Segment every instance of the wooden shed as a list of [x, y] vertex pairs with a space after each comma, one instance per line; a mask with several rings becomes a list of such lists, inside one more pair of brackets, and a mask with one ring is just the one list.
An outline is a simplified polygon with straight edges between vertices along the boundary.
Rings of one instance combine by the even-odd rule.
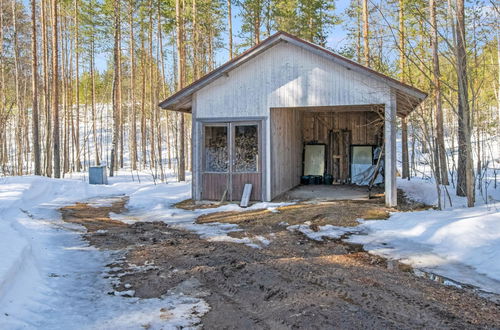
[[373, 151], [377, 147], [385, 149], [384, 176], [386, 205], [396, 206], [396, 116], [407, 116], [427, 95], [421, 91], [336, 54], [326, 49], [286, 33], [279, 32], [161, 102], [160, 107], [169, 110], [185, 112], [192, 115], [192, 150], [193, 168], [192, 191], [194, 200], [219, 200], [224, 196], [229, 200], [240, 200], [245, 183], [252, 183], [251, 200], [269, 201], [300, 184], [306, 168], [305, 153], [307, 146], [319, 146], [325, 161], [314, 164], [338, 183], [351, 182], [354, 156]]

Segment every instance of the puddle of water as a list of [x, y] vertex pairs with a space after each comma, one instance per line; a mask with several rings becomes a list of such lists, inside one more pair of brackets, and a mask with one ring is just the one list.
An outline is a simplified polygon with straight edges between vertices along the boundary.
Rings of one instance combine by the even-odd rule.
[[471, 285], [459, 283], [459, 282], [452, 280], [446, 277], [442, 276], [429, 272], [419, 269], [412, 269], [411, 273], [418, 277], [425, 278], [433, 281], [447, 286], [451, 286], [462, 289], [466, 288], [471, 289], [477, 289], [477, 288]]

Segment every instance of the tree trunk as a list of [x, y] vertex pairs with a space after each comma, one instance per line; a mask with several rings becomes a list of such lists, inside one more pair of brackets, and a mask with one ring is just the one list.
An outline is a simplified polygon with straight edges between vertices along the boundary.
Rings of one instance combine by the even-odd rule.
[[13, 0], [11, 4], [12, 6], [13, 41], [14, 65], [14, 73], [16, 105], [17, 113], [15, 140], [16, 142], [16, 169], [15, 171], [16, 175], [23, 175], [23, 158], [22, 153], [23, 147], [22, 116], [20, 86], [19, 87], [20, 81], [19, 77], [20, 75], [19, 50], [18, 39], [17, 16], [17, 2]]
[[141, 134], [141, 142], [142, 164], [145, 169], [147, 163], [147, 140], [146, 129], [147, 131], [146, 122], [146, 111], [145, 107], [146, 87], [146, 58], [144, 42], [144, 29], [141, 25], [141, 80], [142, 78], [141, 87], [141, 128], [140, 126]]
[[137, 118], [135, 94], [135, 44], [134, 37], [133, 14], [133, 7], [134, 1], [131, 1], [130, 4], [129, 19], [130, 29], [130, 67], [130, 91], [131, 95], [130, 124], [130, 154], [132, 169], [137, 170], [138, 151], [137, 148], [137, 125], [136, 120]]
[[[178, 91], [184, 87], [185, 58], [183, 34], [183, 25], [181, 11], [180, 0], [176, 0], [176, 25], [177, 43], [178, 69], [177, 77], [178, 81]], [[179, 142], [178, 149], [179, 147], [178, 172], [178, 181], [185, 181], [185, 138], [184, 134], [185, 126], [184, 114], [180, 114], [178, 138]]]
[[2, 173], [6, 174], [5, 173], [5, 166], [7, 163], [7, 154], [5, 151], [6, 140], [5, 136], [6, 132], [6, 125], [8, 117], [6, 111], [5, 79], [4, 52], [4, 4], [3, 0], [0, 0], [0, 165], [2, 169]]
[[364, 63], [367, 67], [371, 66], [370, 57], [369, 34], [369, 15], [368, 4], [368, 0], [363, 0], [363, 33], [364, 49], [363, 54], [364, 52]]
[[357, 0], [356, 3], [356, 54], [356, 58], [358, 63], [361, 63], [361, 12], [361, 5], [360, 0]]
[[59, 21], [59, 35], [61, 54], [60, 68], [62, 104], [63, 123], [62, 141], [63, 146], [62, 163], [62, 178], [69, 170], [69, 156], [68, 150], [69, 146], [68, 141], [68, 131], [69, 133], [68, 124], [68, 96], [67, 67], [67, 40], [68, 39], [64, 38], [63, 32], [65, 29], [64, 23], [67, 18], [63, 15]]
[[74, 0], [74, 10], [75, 32], [75, 42], [74, 46], [75, 50], [75, 111], [76, 118], [75, 133], [74, 132], [75, 140], [74, 142], [76, 151], [76, 171], [79, 172], [81, 171], [81, 162], [80, 139], [80, 109], [79, 105], [80, 101], [79, 76], [79, 28], [78, 17], [79, 13], [78, 6], [78, 0]]
[[95, 164], [96, 166], [100, 165], [100, 161], [99, 148], [97, 134], [97, 121], [96, 106], [95, 74], [95, 67], [94, 58], [95, 52], [94, 47], [94, 40], [91, 36], [90, 59], [90, 64], [91, 86], [91, 108], [93, 140], [94, 144], [95, 156]]
[[39, 127], [38, 100], [38, 63], [37, 52], [37, 34], [36, 11], [36, 0], [31, 0], [31, 9], [32, 31], [31, 41], [32, 45], [32, 133], [33, 145], [34, 167], [34, 175], [41, 175], [40, 154]]
[[113, 61], [114, 65], [113, 88], [113, 93], [112, 91], [113, 98], [112, 102], [113, 112], [112, 142], [111, 156], [109, 169], [109, 173], [110, 177], [113, 177], [116, 166], [117, 158], [118, 145], [119, 131], [120, 93], [119, 58], [120, 54], [119, 45], [119, 41], [120, 35], [119, 31], [120, 19], [120, 7], [119, 0], [114, 0], [114, 52]]
[[437, 158], [439, 162], [436, 167], [438, 168], [437, 173], [442, 184], [449, 185], [445, 144], [444, 139], [443, 116], [441, 93], [440, 68], [438, 50], [437, 19], [436, 21], [436, 5], [435, 0], [430, 0], [430, 14], [431, 36], [431, 42], [433, 61], [433, 78], [435, 115], [436, 133], [436, 150], [438, 155]]
[[233, 41], [232, 22], [232, 15], [231, 0], [227, 0], [228, 16], [228, 45], [229, 55], [229, 59], [232, 59], [233, 57]]
[[49, 75], [49, 60], [48, 39], [47, 26], [48, 28], [46, 7], [47, 9], [49, 7], [46, 0], [42, 0], [41, 10], [42, 42], [43, 64], [43, 74], [44, 78], [43, 91], [44, 98], [45, 118], [45, 155], [44, 159], [45, 175], [51, 178], [52, 174], [52, 142], [51, 138], [52, 132], [52, 123], [50, 105]]
[[54, 177], [59, 178], [61, 177], [60, 158], [59, 114], [58, 94], [59, 90], [58, 91], [59, 86], [58, 67], [59, 64], [58, 59], [59, 54], [58, 43], [58, 14], [57, 10], [58, 0], [52, 0], [52, 75], [52, 110], [53, 132], [52, 138], [53, 148], [53, 155]]
[[123, 103], [122, 94], [122, 54], [121, 41], [122, 37], [121, 18], [121, 12], [120, 1], [119, 3], [119, 12], [118, 33], [119, 37], [118, 42], [118, 62], [117, 66], [118, 72], [118, 84], [117, 89], [118, 97], [117, 95], [118, 103], [118, 122], [119, 158], [116, 162], [116, 169], [124, 167], [124, 123], [125, 119]]
[[253, 14], [254, 15], [253, 20], [253, 27], [254, 41], [254, 45], [256, 45], [260, 43], [260, 23], [261, 25], [260, 16], [261, 9], [260, 6], [260, 1], [256, 6], [255, 10]]
[[[157, 8], [157, 64], [161, 66], [160, 70], [157, 73], [162, 75], [157, 80], [160, 84], [160, 90], [162, 91], [162, 95], [166, 95], [163, 62], [163, 53], [162, 34], [161, 11], [161, 7], [158, 1]], [[158, 158], [158, 165], [160, 169], [160, 178], [162, 182], [165, 180], [165, 176], [163, 166], [163, 155], [162, 150], [163, 146], [162, 141], [162, 114], [158, 108], [157, 104], [154, 104], [156, 111], [156, 119], [155, 117], [157, 135], [156, 133], [157, 140]]]
[[[400, 80], [404, 83], [406, 79], [406, 74], [405, 70], [406, 66], [405, 39], [405, 27], [404, 22], [405, 18], [404, 7], [404, 0], [399, 0], [399, 58]], [[409, 178], [408, 136], [408, 120], [406, 117], [401, 119], [402, 131], [402, 178]]]
[[459, 155], [457, 185], [457, 195], [462, 196], [467, 196], [468, 206], [470, 207], [474, 206], [474, 185], [471, 146], [471, 140], [470, 117], [468, 91], [467, 63], [466, 52], [464, 0], [456, 0], [456, 48], [457, 66], [458, 88], [458, 125]]
[[149, 0], [149, 19], [148, 48], [149, 54], [148, 58], [149, 68], [149, 93], [150, 133], [150, 167], [156, 169], [156, 165], [155, 128], [155, 116], [157, 108], [154, 102], [154, 84], [155, 86], [153, 71], [153, 65], [154, 67], [153, 58], [153, 5], [152, 0]]

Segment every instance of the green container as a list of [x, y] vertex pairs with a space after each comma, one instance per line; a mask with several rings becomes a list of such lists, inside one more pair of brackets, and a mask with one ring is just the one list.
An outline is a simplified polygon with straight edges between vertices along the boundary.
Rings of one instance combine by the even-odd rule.
[[333, 176], [329, 174], [325, 174], [324, 177], [323, 182], [325, 185], [329, 185], [333, 184]]

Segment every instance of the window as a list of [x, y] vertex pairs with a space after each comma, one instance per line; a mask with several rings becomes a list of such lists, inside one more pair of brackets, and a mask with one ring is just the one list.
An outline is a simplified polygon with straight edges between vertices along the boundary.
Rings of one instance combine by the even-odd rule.
[[373, 147], [371, 146], [353, 146], [352, 149], [352, 163], [355, 164], [365, 164], [372, 165], [373, 163]]
[[205, 151], [205, 171], [210, 172], [228, 172], [229, 168], [228, 139], [228, 126], [205, 126], [205, 133], [204, 141]]
[[258, 172], [258, 149], [259, 145], [258, 134], [258, 125], [236, 125], [234, 132], [234, 159], [233, 163], [234, 167], [234, 172]]

